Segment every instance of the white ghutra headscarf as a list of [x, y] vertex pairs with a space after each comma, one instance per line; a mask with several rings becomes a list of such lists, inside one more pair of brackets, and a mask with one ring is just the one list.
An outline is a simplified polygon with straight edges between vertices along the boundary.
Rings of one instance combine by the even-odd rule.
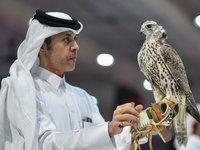
[[[39, 60], [38, 55], [40, 49], [45, 39], [46, 38], [55, 34], [67, 31], [72, 31], [76, 34], [79, 34], [83, 27], [81, 22], [77, 21], [80, 27], [79, 29], [74, 29], [70, 27], [59, 25], [66, 23], [64, 22], [59, 23], [53, 27], [45, 24], [47, 22], [41, 22], [40, 17], [39, 19], [35, 18], [30, 25], [25, 39], [18, 48], [17, 59], [12, 65], [9, 72], [11, 76], [2, 80], [2, 85], [0, 93], [0, 150], [4, 150], [5, 148], [6, 142], [12, 142], [12, 133], [10, 127], [11, 124], [18, 132], [20, 136], [24, 138], [25, 146], [24, 144], [26, 150], [37, 150], [38, 146], [37, 139], [38, 141], [36, 123], [37, 125], [36, 110], [36, 97], [35, 88], [33, 80], [32, 75], [39, 64]], [[55, 20], [51, 20], [52, 18], [58, 19], [58, 21], [67, 20], [67, 21], [74, 20], [69, 15], [62, 13], [56, 12], [52, 12], [46, 13], [42, 12], [44, 17], [47, 15], [47, 17], [50, 17], [50, 21], [56, 24]], [[44, 20], [47, 18], [41, 18]]]

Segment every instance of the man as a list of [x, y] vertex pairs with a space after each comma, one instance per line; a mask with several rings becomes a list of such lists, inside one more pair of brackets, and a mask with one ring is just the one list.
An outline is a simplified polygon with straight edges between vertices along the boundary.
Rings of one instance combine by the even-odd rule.
[[[139, 120], [138, 113], [144, 108], [140, 105], [134, 107], [129, 103], [117, 107], [113, 114], [112, 121], [108, 123], [104, 121], [96, 105], [94, 104], [90, 95], [82, 89], [72, 86], [65, 82], [64, 72], [74, 70], [77, 56], [79, 48], [75, 40], [83, 27], [80, 22], [63, 13], [52, 12], [46, 13], [41, 10], [36, 10], [33, 20], [29, 28], [25, 39], [19, 47], [18, 52], [17, 59], [10, 68], [10, 76], [2, 81], [2, 86], [0, 98], [0, 150], [50, 150], [104, 150], [129, 149], [131, 137], [129, 132], [130, 126], [135, 126]], [[124, 126], [129, 126], [124, 128]]]

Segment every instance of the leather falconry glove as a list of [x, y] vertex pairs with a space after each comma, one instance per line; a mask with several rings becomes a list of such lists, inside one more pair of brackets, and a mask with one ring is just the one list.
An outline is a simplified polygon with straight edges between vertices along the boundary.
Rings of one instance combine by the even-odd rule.
[[[172, 119], [177, 115], [178, 111], [178, 104], [171, 100], [169, 100], [169, 101], [165, 99], [161, 101], [150, 105], [152, 106], [140, 112], [139, 116], [140, 118], [140, 120], [137, 126], [132, 126], [130, 131], [132, 135], [130, 150], [134, 150], [134, 148], [135, 142], [138, 146], [139, 150], [141, 150], [138, 140], [142, 137], [145, 136], [149, 138], [149, 144], [150, 150], [153, 150], [152, 145], [152, 139], [153, 131], [156, 131], [163, 141], [164, 142], [168, 141], [167, 142], [171, 140], [171, 135], [170, 137], [171, 132], [172, 131], [168, 129], [171, 127]], [[132, 103], [134, 107], [134, 105], [136, 104]]]

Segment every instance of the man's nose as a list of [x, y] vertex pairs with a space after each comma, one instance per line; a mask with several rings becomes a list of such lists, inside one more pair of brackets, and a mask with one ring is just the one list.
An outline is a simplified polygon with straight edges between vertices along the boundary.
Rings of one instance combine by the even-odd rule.
[[71, 51], [78, 51], [79, 49], [79, 47], [76, 41], [73, 41], [71, 48]]

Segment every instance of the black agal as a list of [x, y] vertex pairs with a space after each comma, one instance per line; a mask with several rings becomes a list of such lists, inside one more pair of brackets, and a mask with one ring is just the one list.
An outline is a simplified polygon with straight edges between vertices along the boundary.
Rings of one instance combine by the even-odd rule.
[[79, 24], [78, 20], [72, 18], [72, 20], [63, 19], [52, 16], [47, 14], [43, 11], [39, 9], [38, 10], [37, 8], [36, 13], [33, 18], [34, 19], [38, 20], [40, 23], [54, 27], [65, 27], [70, 28], [76, 30], [80, 29], [81, 27], [80, 22]]

